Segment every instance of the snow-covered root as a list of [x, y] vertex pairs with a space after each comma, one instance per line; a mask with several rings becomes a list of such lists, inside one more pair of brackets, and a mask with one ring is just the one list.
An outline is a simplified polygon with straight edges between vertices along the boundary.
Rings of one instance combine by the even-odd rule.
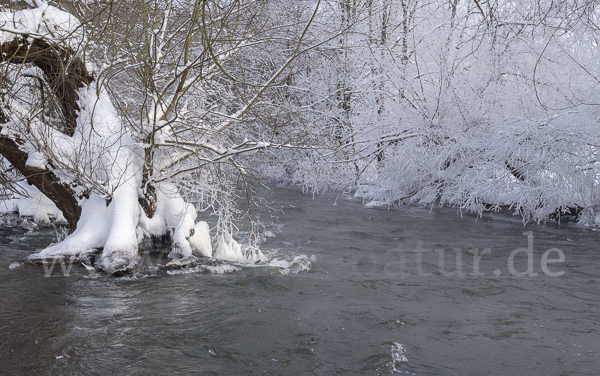
[[195, 225], [193, 234], [189, 240], [192, 250], [192, 252], [196, 252], [202, 256], [207, 257], [212, 257], [213, 253], [210, 235], [210, 229], [208, 223], [201, 221]]
[[76, 230], [61, 242], [50, 246], [38, 253], [29, 256], [29, 260], [41, 260], [62, 257], [81, 258], [98, 250], [102, 250], [97, 266], [108, 273], [114, 273], [118, 271], [124, 271], [131, 268], [137, 264], [140, 258], [138, 254], [138, 243], [135, 235], [137, 224], [139, 220], [139, 210], [137, 205], [130, 205], [126, 197], [132, 187], [123, 186], [116, 190], [114, 198], [108, 206], [105, 199], [94, 194], [82, 204], [82, 214]]
[[156, 210], [152, 218], [148, 218], [140, 207], [137, 198], [139, 194], [134, 181], [125, 183], [116, 189], [108, 206], [106, 199], [92, 193], [89, 198], [82, 202], [82, 214], [76, 230], [61, 242], [50, 246], [36, 254], [29, 256], [29, 260], [40, 261], [64, 257], [82, 259], [101, 250], [95, 266], [111, 274], [126, 272], [134, 269], [140, 260], [139, 245], [145, 238], [169, 235], [172, 243], [172, 250], [169, 255], [171, 259], [167, 266], [178, 267], [196, 263], [199, 257], [213, 257], [217, 259], [242, 263], [255, 263], [267, 259], [256, 247], [247, 247], [243, 250], [239, 244], [229, 236], [227, 242], [222, 238], [213, 256], [209, 224], [202, 221], [195, 223], [196, 211], [193, 205], [185, 202], [174, 185], [164, 184], [157, 187], [157, 197]]
[[[170, 198], [163, 194], [159, 203], [165, 210], [159, 212], [150, 220], [146, 218], [138, 203], [138, 191], [136, 181], [126, 181], [115, 190], [112, 199], [108, 205], [106, 199], [95, 194], [91, 194], [89, 198], [82, 203], [82, 213], [76, 230], [61, 242], [53, 245], [29, 257], [30, 260], [41, 260], [61, 257], [82, 258], [87, 254], [102, 250], [96, 265], [100, 269], [110, 273], [126, 271], [135, 267], [140, 260], [139, 251], [139, 245], [144, 236], [160, 236], [168, 233], [168, 228], [174, 228], [171, 235], [178, 258], [187, 258], [189, 262], [195, 261], [189, 241], [190, 229], [194, 228], [195, 211], [193, 207], [189, 208], [179, 205], [183, 200], [178, 196]], [[148, 229], [149, 222], [155, 226]]]
[[[255, 263], [267, 259], [257, 248], [249, 247], [242, 248], [230, 235], [227, 241], [221, 238], [214, 256], [209, 225], [203, 221], [195, 223], [197, 214], [194, 205], [185, 202], [174, 185], [168, 184], [158, 185], [156, 190], [157, 196], [156, 210], [153, 218], [148, 218], [140, 207], [138, 200], [138, 181], [134, 176], [115, 189], [109, 204], [105, 198], [93, 193], [81, 201], [82, 212], [76, 230], [62, 241], [28, 257], [32, 261], [40, 261], [64, 258], [85, 260], [89, 255], [100, 253], [95, 266], [108, 273], [126, 272], [133, 269], [140, 261], [139, 246], [145, 238], [158, 237], [169, 234], [172, 242], [171, 260], [168, 266], [182, 266], [196, 263], [199, 257], [213, 257], [217, 259], [242, 263]], [[31, 216], [37, 224], [49, 222], [49, 215], [55, 216], [56, 220], [65, 222], [62, 214], [51, 201], [34, 187], [24, 182], [20, 185], [30, 196], [1, 202], [2, 211], [17, 211], [23, 216]]]

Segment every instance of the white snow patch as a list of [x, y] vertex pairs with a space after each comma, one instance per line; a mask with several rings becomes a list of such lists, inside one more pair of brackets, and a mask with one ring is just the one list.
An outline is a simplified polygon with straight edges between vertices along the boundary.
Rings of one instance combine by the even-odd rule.
[[107, 206], [105, 199], [94, 194], [82, 204], [82, 213], [76, 230], [71, 234], [62, 242], [49, 247], [39, 253], [32, 256], [49, 258], [61, 255], [77, 255], [82, 251], [91, 248], [102, 248], [109, 231], [114, 211], [114, 202]]
[[189, 241], [193, 252], [197, 252], [201, 255], [207, 257], [212, 257], [212, 248], [210, 236], [210, 229], [208, 223], [201, 221], [195, 224], [194, 230], [194, 234], [190, 237]]
[[26, 166], [29, 167], [41, 170], [46, 170], [46, 166], [48, 162], [48, 160], [46, 156], [42, 153], [38, 152], [32, 152], [28, 153], [28, 158], [26, 162]]
[[227, 242], [222, 236], [215, 252], [214, 257], [221, 260], [231, 261], [244, 262], [244, 258], [241, 251], [241, 247], [238, 242], [231, 238]]
[[18, 212], [18, 203], [19, 199], [11, 199], [7, 200], [4, 200], [0, 201], [0, 213], [14, 213]]
[[214, 254], [214, 258], [222, 260], [242, 263], [247, 264], [254, 264], [262, 261], [266, 261], [267, 257], [255, 246], [245, 246], [243, 247], [231, 237], [227, 240], [223, 237], [221, 237], [218, 247]]
[[105, 174], [98, 179], [107, 181], [107, 189], [111, 196], [109, 200], [95, 193], [90, 194], [89, 199], [81, 201], [82, 214], [76, 230], [61, 242], [29, 258], [52, 257], [63, 255], [77, 256], [91, 249], [104, 249], [98, 264], [108, 273], [134, 266], [139, 261], [137, 230], [140, 219], [138, 197], [138, 187], [141, 179], [142, 161], [140, 150], [132, 146], [133, 142], [122, 125], [121, 121], [105, 90], [94, 84], [79, 90], [79, 104], [81, 109], [75, 136], [69, 138], [59, 133], [53, 135], [56, 157], [63, 156], [64, 163], [69, 164], [73, 154], [78, 152], [79, 145], [88, 143], [93, 146], [90, 153], [81, 156], [90, 159], [80, 161], [87, 165], [100, 165], [108, 167]]
[[28, 217], [32, 217], [35, 223], [49, 223], [52, 216], [55, 222], [64, 224], [66, 221], [61, 211], [57, 208], [53, 202], [44, 195], [34, 186], [29, 184], [25, 181], [22, 181], [17, 184], [20, 190], [24, 192], [25, 196], [18, 198], [0, 201], [0, 213], [18, 212], [20, 216]]
[[32, 9], [27, 9], [15, 12], [0, 12], [0, 44], [12, 41], [17, 34], [26, 34], [31, 38], [47, 40], [51, 42], [65, 44], [74, 50], [77, 50], [76, 46], [83, 44], [85, 40], [84, 33], [78, 20], [71, 14], [49, 5], [44, 1], [39, 7]]

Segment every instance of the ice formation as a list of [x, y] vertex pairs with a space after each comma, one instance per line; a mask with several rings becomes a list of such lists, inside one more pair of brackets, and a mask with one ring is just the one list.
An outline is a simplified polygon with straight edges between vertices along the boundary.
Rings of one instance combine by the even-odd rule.
[[194, 234], [190, 237], [189, 241], [192, 248], [192, 252], [196, 252], [203, 256], [208, 257], [212, 257], [212, 248], [210, 236], [210, 229], [208, 224], [203, 221], [199, 221], [194, 228]]
[[222, 237], [217, 248], [215, 252], [215, 258], [228, 261], [243, 261], [244, 259], [241, 251], [241, 247], [236, 241], [232, 239], [226, 240]]

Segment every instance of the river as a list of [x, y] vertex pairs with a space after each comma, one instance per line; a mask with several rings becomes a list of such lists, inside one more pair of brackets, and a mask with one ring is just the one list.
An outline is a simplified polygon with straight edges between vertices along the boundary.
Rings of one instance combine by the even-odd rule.
[[268, 226], [270, 236], [260, 247], [271, 259], [267, 265], [246, 266], [212, 261], [192, 268], [168, 271], [159, 266], [167, 261], [162, 253], [145, 253], [142, 267], [133, 275], [117, 278], [74, 265], [68, 274], [57, 264], [52, 271], [38, 265], [22, 264], [23, 258], [54, 240], [54, 229], [21, 226], [0, 229], [0, 374], [111, 375], [115, 374], [246, 375], [597, 375], [600, 371], [599, 232], [570, 225], [552, 223], [524, 225], [518, 218], [506, 214], [462, 215], [454, 209], [405, 206], [391, 210], [366, 208], [358, 201], [325, 196], [314, 197], [290, 190], [279, 190], [276, 198], [283, 203], [283, 211], [273, 212], [274, 224]]

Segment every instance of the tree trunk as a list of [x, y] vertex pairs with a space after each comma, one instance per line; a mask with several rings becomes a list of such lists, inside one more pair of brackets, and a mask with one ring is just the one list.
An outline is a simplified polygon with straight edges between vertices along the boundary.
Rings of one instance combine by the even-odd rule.
[[69, 225], [69, 232], [71, 233], [76, 229], [81, 213], [81, 208], [76, 198], [76, 194], [72, 188], [67, 184], [61, 182], [52, 171], [33, 168], [26, 165], [28, 154], [21, 150], [16, 142], [12, 139], [6, 136], [0, 136], [0, 154], [10, 162], [26, 179], [51, 200], [63, 214]]
[[[77, 125], [79, 89], [90, 84], [93, 80], [92, 76], [88, 73], [82, 60], [75, 56], [72, 50], [55, 45], [51, 45], [46, 41], [38, 39], [29, 42], [27, 36], [15, 36], [12, 41], [0, 45], [0, 59], [4, 62], [15, 64], [31, 63], [43, 71], [46, 81], [51, 89], [55, 99], [60, 106], [62, 114], [63, 126], [59, 131], [72, 137]], [[63, 214], [69, 225], [70, 233], [75, 230], [81, 214], [81, 208], [78, 202], [76, 192], [68, 184], [60, 182], [59, 178], [50, 170], [37, 168], [25, 165], [29, 155], [18, 147], [25, 142], [9, 136], [2, 135], [0, 139], [0, 154], [10, 162], [25, 178], [51, 200]], [[0, 123], [5, 124], [10, 120], [4, 111], [0, 107]], [[0, 87], [4, 86], [6, 82], [0, 82]]]
[[60, 104], [65, 128], [59, 131], [71, 136], [75, 133], [79, 108], [77, 102], [79, 98], [78, 89], [88, 85], [93, 81], [93, 77], [88, 73], [84, 62], [79, 58], [74, 56], [74, 52], [70, 49], [48, 44], [46, 41], [38, 39], [28, 42], [25, 35], [0, 45], [0, 58], [2, 62], [17, 64], [31, 63], [42, 70], [56, 100]]

